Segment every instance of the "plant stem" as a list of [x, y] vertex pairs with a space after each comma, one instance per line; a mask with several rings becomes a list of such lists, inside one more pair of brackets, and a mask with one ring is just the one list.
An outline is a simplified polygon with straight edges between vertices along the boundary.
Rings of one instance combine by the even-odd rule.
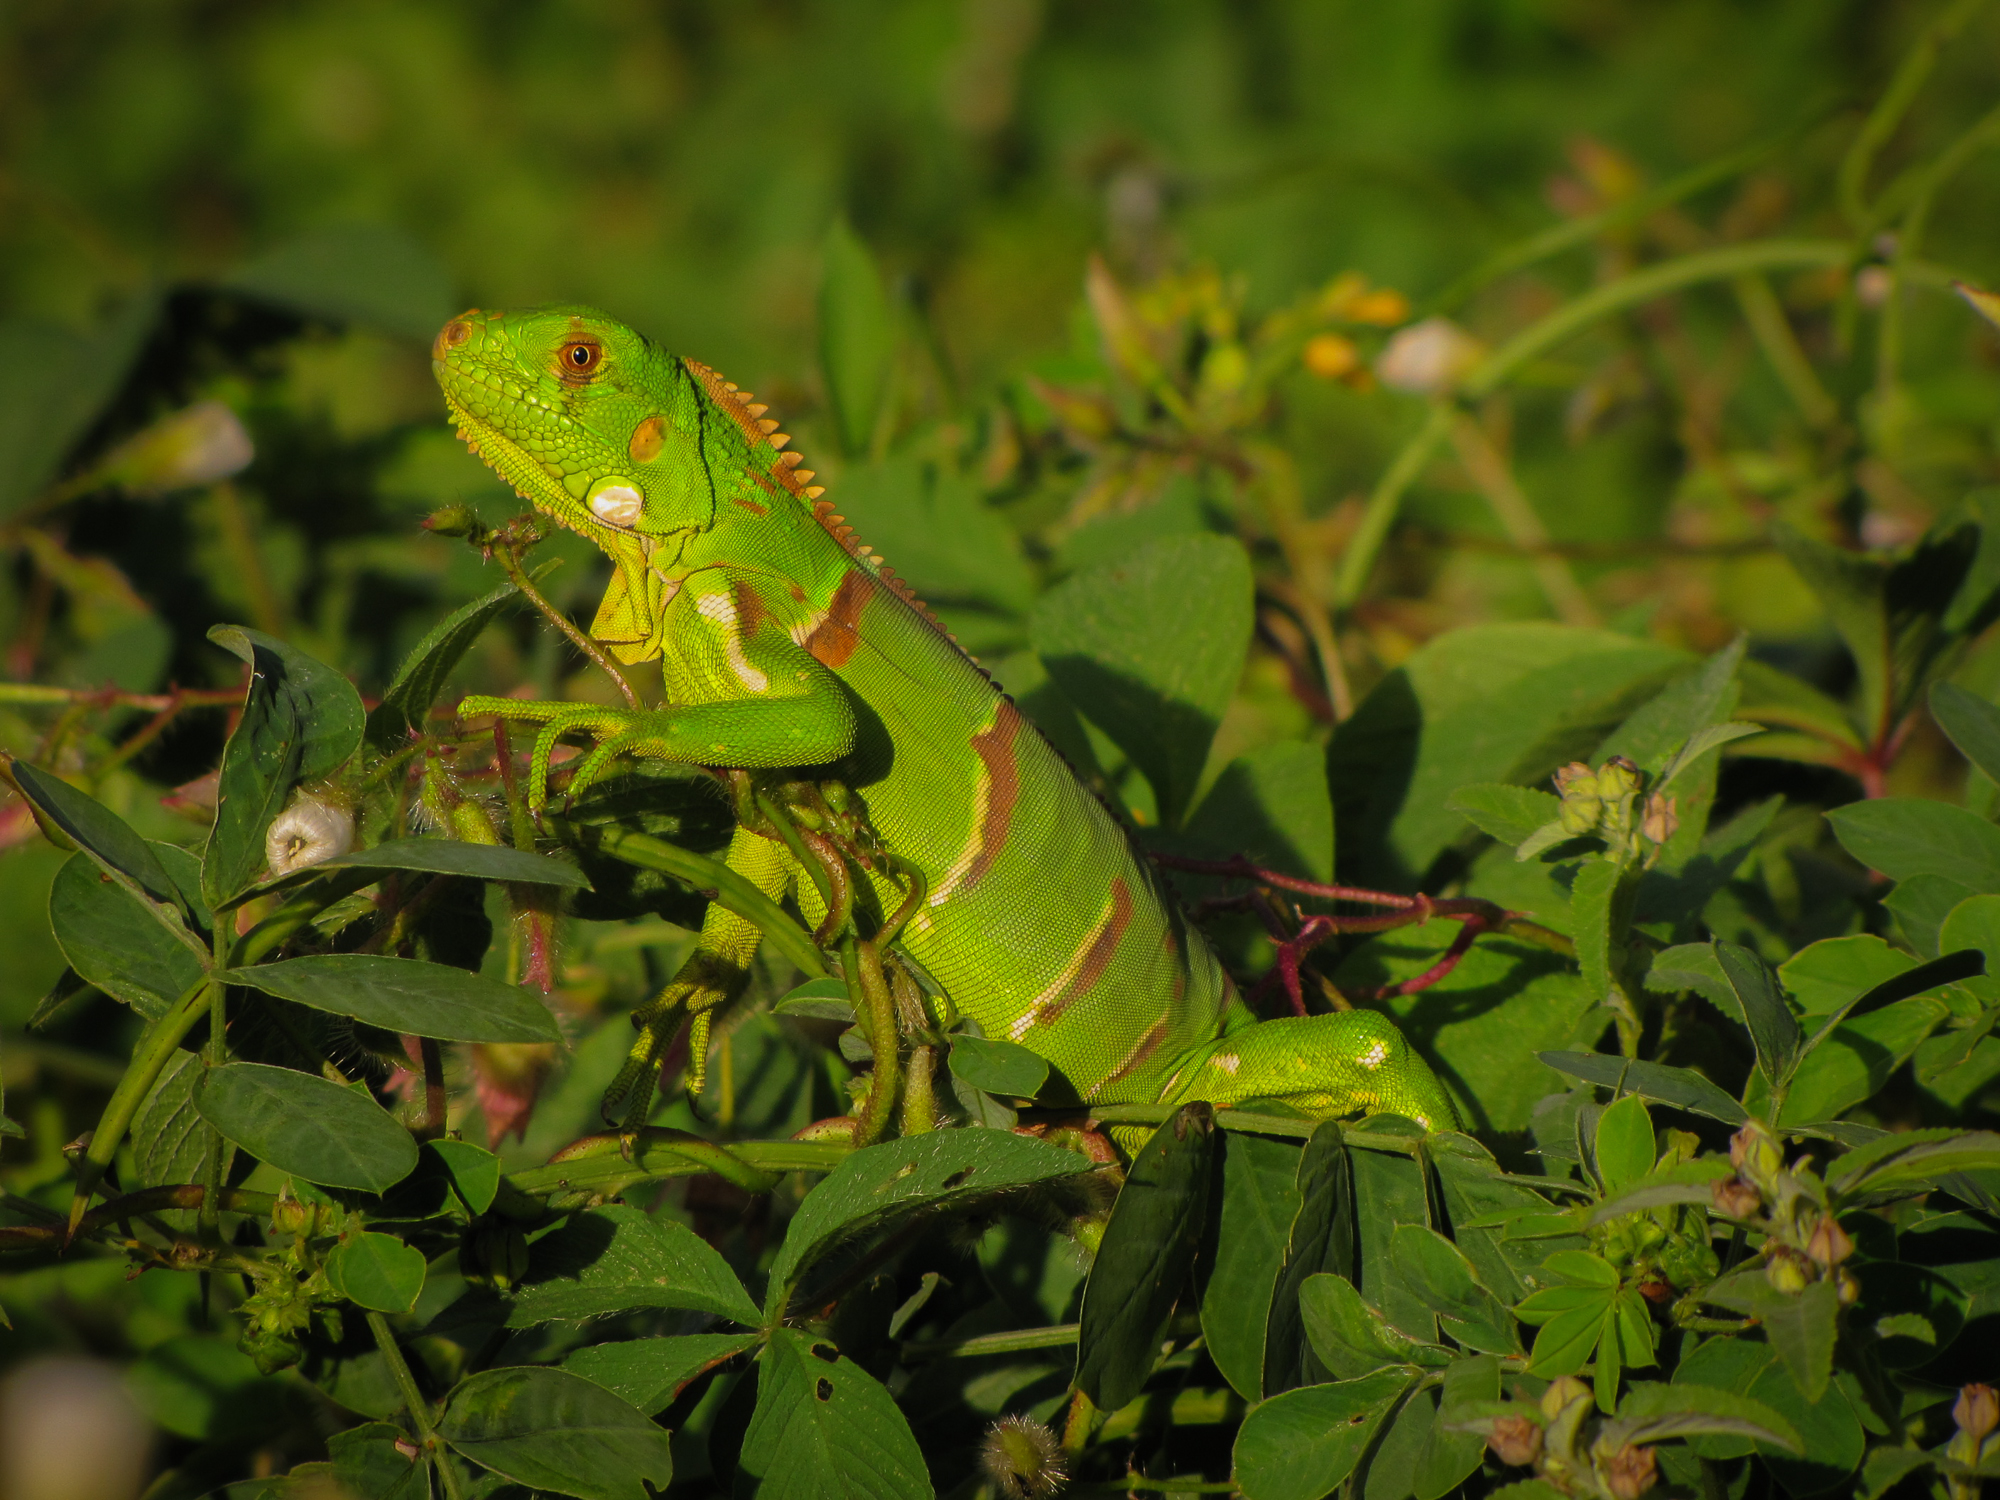
[[462, 1500], [455, 1472], [443, 1458], [440, 1441], [436, 1435], [429, 1404], [424, 1398], [384, 1316], [377, 1311], [366, 1311], [366, 1320], [403, 1399], [427, 1460], [432, 1462], [440, 1474], [448, 1497], [452, 1500]]
[[641, 711], [643, 706], [636, 692], [616, 662], [600, 644], [576, 626], [542, 594], [522, 565], [516, 548], [505, 543], [495, 544], [494, 551], [512, 581], [538, 610], [560, 630], [580, 652], [611, 679], [632, 710]]
[[972, 1358], [1070, 1346], [1077, 1342], [1081, 1325], [1072, 1323], [1041, 1328], [997, 1333], [968, 1338], [915, 1341], [905, 1344], [900, 1357], [904, 1363], [918, 1363], [926, 1360], [950, 1358]]

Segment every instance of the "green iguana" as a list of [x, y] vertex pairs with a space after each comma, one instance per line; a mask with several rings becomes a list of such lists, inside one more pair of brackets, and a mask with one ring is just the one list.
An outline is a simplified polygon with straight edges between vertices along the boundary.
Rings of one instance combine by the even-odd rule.
[[[825, 774], [853, 791], [862, 825], [887, 853], [857, 886], [883, 910], [909, 902], [899, 941], [962, 1016], [1048, 1060], [1055, 1089], [1088, 1104], [1283, 1101], [1318, 1117], [1391, 1110], [1440, 1128], [1455, 1124], [1454, 1109], [1433, 1074], [1388, 1018], [1369, 1010], [1258, 1021], [1154, 868], [1058, 753], [836, 513], [764, 408], [702, 364], [671, 354], [591, 308], [558, 306], [518, 312], [469, 312], [447, 324], [434, 343], [434, 368], [460, 437], [532, 505], [608, 553], [615, 573], [588, 633], [624, 664], [659, 659], [664, 702], [650, 711], [472, 696], [459, 712], [538, 722], [529, 797], [540, 808], [557, 739], [581, 732], [596, 741], [569, 784], [574, 796], [624, 753], [737, 772], [738, 786], [774, 772]], [[699, 1091], [711, 1016], [740, 988], [761, 936], [758, 927], [712, 902], [695, 951], [663, 993], [633, 1017], [641, 1029], [622, 1086], [640, 1085], [641, 1116], [657, 1065], [685, 1018], [693, 1019], [689, 1089]], [[827, 932], [825, 873], [801, 868], [797, 830], [756, 829], [754, 810], [734, 834], [726, 863], [774, 899], [794, 885], [802, 911]]]

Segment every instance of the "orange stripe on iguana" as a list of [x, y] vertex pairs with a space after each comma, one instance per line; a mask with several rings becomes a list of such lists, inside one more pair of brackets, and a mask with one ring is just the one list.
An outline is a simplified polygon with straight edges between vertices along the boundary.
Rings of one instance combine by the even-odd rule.
[[1009, 1028], [1009, 1038], [1017, 1042], [1033, 1028], [1054, 1024], [1076, 1000], [1089, 993], [1109, 967], [1131, 919], [1133, 908], [1128, 884], [1121, 875], [1111, 881], [1111, 903], [1103, 920], [1061, 973]]

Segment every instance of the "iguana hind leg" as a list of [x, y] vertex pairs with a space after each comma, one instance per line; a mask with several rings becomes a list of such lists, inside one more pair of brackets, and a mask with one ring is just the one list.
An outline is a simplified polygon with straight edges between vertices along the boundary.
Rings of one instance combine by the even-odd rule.
[[1162, 1102], [1178, 1104], [1200, 1099], [1225, 1107], [1256, 1099], [1282, 1100], [1313, 1115], [1330, 1118], [1355, 1113], [1389, 1112], [1406, 1116], [1433, 1129], [1456, 1129], [1459, 1123], [1454, 1106], [1431, 1069], [1388, 1018], [1374, 1011], [1356, 1010], [1333, 1014], [1272, 1019], [1228, 1033], [1171, 1079]]
[[[606, 1092], [602, 1108], [608, 1120], [621, 1112], [624, 1129], [642, 1126], [651, 1104], [657, 1069], [684, 1018], [690, 1023], [687, 1090], [698, 1095], [704, 1084], [712, 1016], [742, 990], [761, 937], [758, 926], [711, 901], [695, 948], [657, 997], [633, 1011], [632, 1022], [640, 1032], [621, 1071]], [[790, 876], [790, 859], [781, 843], [739, 828], [734, 833], [725, 862], [774, 900], [780, 898]]]

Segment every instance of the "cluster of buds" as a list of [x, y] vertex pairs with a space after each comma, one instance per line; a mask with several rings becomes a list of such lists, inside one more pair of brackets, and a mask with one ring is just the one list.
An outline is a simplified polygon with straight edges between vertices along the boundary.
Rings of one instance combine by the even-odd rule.
[[1497, 1462], [1512, 1467], [1532, 1467], [1539, 1478], [1563, 1495], [1596, 1497], [1600, 1500], [1637, 1500], [1656, 1485], [1659, 1473], [1657, 1456], [1651, 1447], [1633, 1445], [1602, 1423], [1594, 1423], [1595, 1398], [1590, 1386], [1571, 1375], [1552, 1381], [1536, 1405], [1520, 1402], [1507, 1403], [1517, 1412], [1489, 1418], [1478, 1424]]
[[[1620, 1267], [1643, 1295], [1656, 1304], [1670, 1300], [1676, 1289], [1684, 1291], [1711, 1283], [1719, 1272], [1719, 1260], [1709, 1240], [1708, 1217], [1692, 1205], [1668, 1204], [1613, 1218], [1591, 1230], [1592, 1248], [1615, 1267]], [[1699, 1138], [1688, 1132], [1670, 1131], [1658, 1166], [1665, 1168], [1693, 1159], [1699, 1149]]]
[[1595, 836], [1604, 839], [1613, 857], [1622, 859], [1645, 854], [1649, 864], [1679, 827], [1674, 798], [1656, 791], [1644, 796], [1646, 777], [1630, 759], [1617, 755], [1595, 770], [1583, 762], [1574, 762], [1559, 769], [1553, 778], [1561, 804], [1557, 821], [1563, 833], [1572, 837]]
[[1852, 1239], [1825, 1206], [1813, 1180], [1787, 1169], [1779, 1142], [1761, 1121], [1751, 1120], [1732, 1137], [1730, 1150], [1735, 1176], [1715, 1183], [1711, 1191], [1716, 1213], [1736, 1221], [1757, 1221], [1768, 1237], [1765, 1252], [1765, 1274], [1772, 1288], [1791, 1295], [1820, 1279], [1833, 1278], [1842, 1304], [1852, 1303], [1859, 1296], [1859, 1284], [1843, 1266], [1855, 1249]]

